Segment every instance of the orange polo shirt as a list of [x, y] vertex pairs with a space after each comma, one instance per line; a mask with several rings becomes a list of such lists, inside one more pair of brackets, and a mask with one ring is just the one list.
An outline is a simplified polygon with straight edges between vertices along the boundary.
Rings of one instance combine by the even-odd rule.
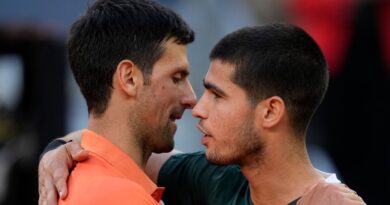
[[157, 187], [129, 156], [105, 138], [89, 130], [83, 130], [82, 135], [82, 144], [83, 148], [89, 151], [89, 156], [88, 160], [78, 163], [72, 172], [68, 180], [68, 197], [64, 200], [59, 200], [59, 205], [102, 205], [113, 204], [117, 205], [142, 204], [158, 205], [162, 195], [163, 188]]

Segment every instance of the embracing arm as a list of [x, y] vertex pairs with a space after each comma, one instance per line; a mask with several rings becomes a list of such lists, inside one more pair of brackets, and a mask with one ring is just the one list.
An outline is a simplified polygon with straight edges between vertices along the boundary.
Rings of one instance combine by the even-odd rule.
[[52, 144], [54, 147], [47, 146], [49, 152], [45, 148], [46, 153], [43, 153], [42, 157], [39, 163], [38, 173], [39, 175], [39, 205], [53, 204], [57, 204], [57, 199], [59, 195], [62, 200], [66, 197], [67, 193], [67, 187], [66, 182], [69, 175], [69, 170], [74, 166], [75, 162], [84, 160], [88, 158], [88, 154], [87, 151], [83, 150], [80, 145], [81, 137], [81, 131], [77, 131], [70, 134], [62, 138], [56, 139], [57, 140], [63, 140], [65, 143], [60, 143], [56, 145]]
[[[56, 147], [52, 147], [53, 149], [43, 154], [39, 164], [39, 205], [53, 204], [57, 204], [58, 195], [61, 199], [65, 199], [67, 195], [67, 184], [66, 182], [70, 171], [75, 164], [88, 158], [88, 152], [83, 149], [80, 144], [81, 142], [81, 135], [82, 131], [76, 131], [58, 139], [65, 141], [65, 144]], [[152, 154], [146, 166], [145, 171], [152, 180], [157, 183], [158, 174], [163, 164], [173, 155], [181, 152], [174, 150], [168, 153], [158, 154]]]

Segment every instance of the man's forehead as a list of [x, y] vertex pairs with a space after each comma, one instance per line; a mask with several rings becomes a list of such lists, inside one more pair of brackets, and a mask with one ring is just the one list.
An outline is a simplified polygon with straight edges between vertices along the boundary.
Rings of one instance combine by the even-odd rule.
[[203, 80], [204, 87], [207, 89], [213, 89], [218, 88], [218, 90], [222, 90], [227, 89], [232, 86], [234, 86], [231, 84], [235, 84], [231, 81], [231, 74], [232, 70], [228, 64], [224, 64], [219, 60], [212, 60], [210, 64], [208, 71]]
[[218, 59], [211, 61], [208, 71], [205, 77], [205, 81], [212, 80], [216, 80], [231, 81], [231, 77], [233, 73], [234, 69], [233, 70], [233, 65], [229, 64], [230, 63], [225, 63]]
[[165, 68], [175, 72], [189, 72], [189, 64], [187, 54], [186, 45], [177, 44], [176, 42], [167, 42], [164, 48], [163, 52], [161, 56], [155, 63], [153, 66], [153, 68]]

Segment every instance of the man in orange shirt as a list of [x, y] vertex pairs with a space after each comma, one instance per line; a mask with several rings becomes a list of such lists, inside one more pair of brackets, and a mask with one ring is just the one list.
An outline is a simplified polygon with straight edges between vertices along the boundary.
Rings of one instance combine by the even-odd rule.
[[162, 188], [158, 188], [147, 176], [144, 172], [144, 168], [148, 159], [152, 152], [158, 153], [171, 151], [174, 146], [173, 136], [176, 130], [176, 120], [180, 119], [185, 109], [193, 107], [196, 101], [194, 93], [188, 78], [189, 68], [186, 51], [186, 45], [194, 40], [194, 33], [184, 21], [176, 13], [152, 1], [146, 0], [98, 0], [71, 27], [68, 44], [70, 65], [74, 76], [87, 103], [89, 113], [88, 126], [82, 133], [82, 145], [90, 154], [88, 160], [76, 165], [69, 179], [69, 196], [63, 200], [59, 200], [59, 204], [159, 204], [162, 193]]

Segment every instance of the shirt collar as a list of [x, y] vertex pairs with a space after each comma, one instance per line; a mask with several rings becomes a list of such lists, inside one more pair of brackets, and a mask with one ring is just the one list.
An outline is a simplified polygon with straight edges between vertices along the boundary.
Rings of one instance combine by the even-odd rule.
[[136, 183], [143, 187], [147, 193], [151, 195], [155, 200], [159, 202], [161, 198], [164, 188], [162, 187], [158, 187], [132, 159], [132, 158], [125, 153], [116, 146], [111, 142], [104, 137], [99, 135], [91, 130], [85, 129], [82, 132], [82, 147], [98, 155], [120, 172], [123, 176]]

